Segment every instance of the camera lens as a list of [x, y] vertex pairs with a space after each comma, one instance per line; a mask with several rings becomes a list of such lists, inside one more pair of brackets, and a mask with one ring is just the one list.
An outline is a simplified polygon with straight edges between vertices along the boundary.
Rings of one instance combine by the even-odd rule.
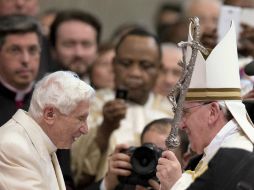
[[142, 147], [137, 148], [134, 152], [131, 159], [132, 168], [136, 173], [140, 175], [144, 175], [148, 177], [153, 174], [156, 168], [157, 162], [157, 157], [153, 150], [147, 147], [142, 146]]
[[131, 147], [127, 150], [125, 150], [121, 151], [131, 156], [131, 160], [130, 160], [132, 167], [131, 175], [129, 176], [118, 176], [120, 183], [124, 184], [141, 185], [145, 187], [149, 187], [148, 180], [152, 178], [156, 180], [156, 168], [159, 157], [161, 156], [162, 150], [155, 145], [151, 143], [146, 143], [139, 147]]

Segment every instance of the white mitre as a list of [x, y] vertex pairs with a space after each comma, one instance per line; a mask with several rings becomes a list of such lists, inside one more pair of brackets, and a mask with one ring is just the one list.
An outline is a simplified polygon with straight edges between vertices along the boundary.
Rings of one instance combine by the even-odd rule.
[[[248, 138], [254, 143], [254, 130], [253, 125], [247, 113], [245, 106], [242, 102], [241, 97], [241, 91], [239, 69], [237, 50], [236, 35], [234, 23], [232, 22], [231, 26], [229, 30], [221, 41], [216, 46], [205, 60], [201, 53], [198, 51], [197, 57], [188, 91], [186, 95], [186, 101], [219, 101], [224, 103], [233, 116]], [[187, 60], [189, 60], [192, 51], [189, 46], [187, 49]], [[193, 40], [192, 33], [190, 25], [189, 34], [189, 41]]]

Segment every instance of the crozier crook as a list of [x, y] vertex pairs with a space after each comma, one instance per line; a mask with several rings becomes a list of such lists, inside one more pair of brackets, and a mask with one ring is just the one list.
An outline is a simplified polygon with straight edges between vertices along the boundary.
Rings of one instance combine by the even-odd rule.
[[[192, 17], [194, 18], [190, 18], [191, 24], [190, 22], [190, 27], [192, 27], [193, 31], [193, 40], [186, 42], [182, 42], [178, 43], [178, 46], [182, 48], [183, 56], [183, 60], [179, 64], [183, 69], [183, 71], [181, 77], [177, 83], [172, 89], [169, 93], [167, 97], [170, 102], [173, 106], [174, 116], [172, 126], [170, 133], [165, 142], [168, 149], [173, 149], [179, 146], [180, 144], [178, 137], [178, 128], [182, 115], [183, 104], [185, 99], [186, 94], [188, 90], [196, 60], [197, 55], [198, 51], [202, 52], [203, 54], [208, 55], [208, 51], [200, 44], [199, 40], [200, 38], [199, 21], [198, 17]], [[186, 57], [186, 52], [187, 46], [190, 46], [192, 50], [191, 57], [188, 63], [187, 64]], [[178, 100], [176, 100], [175, 96], [178, 96]]]

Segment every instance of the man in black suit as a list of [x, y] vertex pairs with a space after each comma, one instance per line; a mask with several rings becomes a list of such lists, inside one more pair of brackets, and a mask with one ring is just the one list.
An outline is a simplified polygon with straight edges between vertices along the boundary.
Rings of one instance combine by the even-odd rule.
[[33, 88], [34, 82], [38, 72], [39, 67], [41, 46], [40, 47], [41, 32], [38, 24], [36, 20], [32, 17], [28, 16], [23, 16], [20, 15], [16, 16], [6, 16], [0, 17], [0, 68], [1, 66], [0, 75], [0, 102], [1, 106], [0, 113], [0, 125], [4, 124], [5, 122], [9, 120], [14, 113], [20, 108], [27, 109], [30, 101], [31, 95]]
[[220, 190], [224, 189], [233, 190], [253, 190], [254, 188], [253, 173], [254, 175], [254, 153], [242, 149], [230, 148], [221, 148], [217, 153], [213, 159], [209, 162], [208, 169], [204, 174], [195, 180], [190, 186], [187, 190]]

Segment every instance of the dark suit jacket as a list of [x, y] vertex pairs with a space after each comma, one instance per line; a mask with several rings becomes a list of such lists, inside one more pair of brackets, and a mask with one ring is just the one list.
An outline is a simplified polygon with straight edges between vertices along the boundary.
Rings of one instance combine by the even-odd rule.
[[[18, 109], [17, 109], [15, 101], [16, 93], [8, 89], [0, 83], [0, 127], [5, 123], [15, 114]], [[28, 110], [29, 105], [31, 97], [32, 96], [32, 92], [30, 92], [24, 96], [24, 107], [21, 109]]]
[[209, 163], [208, 168], [205, 173], [195, 180], [190, 186], [187, 190], [254, 190], [254, 153], [242, 149], [230, 148], [221, 148], [215, 156]]

